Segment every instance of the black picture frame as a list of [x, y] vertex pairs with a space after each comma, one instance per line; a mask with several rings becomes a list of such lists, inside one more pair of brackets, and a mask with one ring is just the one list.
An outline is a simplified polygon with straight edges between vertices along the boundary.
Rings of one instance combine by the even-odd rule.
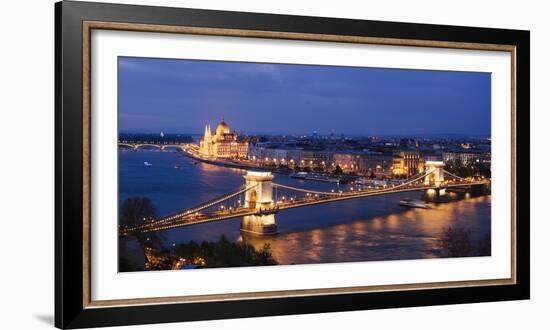
[[[529, 208], [530, 150], [529, 124], [530, 108], [530, 31], [341, 19], [189, 9], [63, 1], [55, 4], [55, 149], [55, 219], [55, 326], [61, 328], [74, 328], [127, 325], [296, 314], [316, 313], [402, 307], [530, 299], [530, 261], [529, 248], [530, 212]], [[83, 74], [83, 21], [95, 21], [267, 31], [432, 41], [510, 45], [515, 46], [516, 76], [516, 178], [515, 182], [516, 196], [515, 210], [516, 222], [516, 283], [511, 285], [490, 285], [413, 290], [391, 291], [216, 301], [97, 307], [91, 308], [85, 307], [84, 283], [85, 263], [83, 243], [85, 228], [81, 220], [86, 209], [83, 202], [85, 181], [84, 177]]]

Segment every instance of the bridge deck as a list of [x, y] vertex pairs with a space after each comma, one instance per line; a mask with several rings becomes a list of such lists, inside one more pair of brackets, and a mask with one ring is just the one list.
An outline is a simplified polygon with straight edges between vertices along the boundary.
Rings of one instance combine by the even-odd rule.
[[[209, 222], [219, 221], [244, 216], [257, 214], [259, 210], [244, 208], [229, 210], [196, 215], [192, 214], [184, 214], [180, 216], [171, 216], [166, 218], [162, 218], [156, 221], [136, 227], [121, 229], [120, 233], [124, 235], [134, 232], [152, 232], [176, 228], [201, 224]], [[401, 188], [397, 189], [389, 188], [350, 193], [342, 193], [337, 196], [333, 195], [324, 197], [312, 197], [301, 199], [296, 201], [280, 202], [276, 204], [278, 211], [295, 208], [361, 198], [406, 192], [434, 189], [441, 189], [482, 185], [486, 184], [486, 181], [473, 181], [473, 182], [449, 184], [440, 187], [420, 185]]]

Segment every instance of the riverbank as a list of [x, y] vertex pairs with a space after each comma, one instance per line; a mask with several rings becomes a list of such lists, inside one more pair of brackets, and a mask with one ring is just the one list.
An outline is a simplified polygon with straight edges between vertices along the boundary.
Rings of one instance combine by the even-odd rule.
[[241, 169], [245, 170], [264, 171], [268, 170], [272, 172], [285, 174], [289, 174], [293, 172], [292, 170], [288, 169], [273, 167], [264, 167], [239, 163], [236, 163], [231, 161], [227, 161], [216, 159], [217, 160], [203, 158], [192, 153], [188, 151], [184, 151], [183, 153], [190, 158], [208, 164], [226, 167]]
[[[256, 171], [269, 171], [274, 173], [278, 173], [288, 175], [299, 172], [287, 167], [265, 166], [261, 166], [250, 164], [237, 163], [230, 160], [210, 159], [203, 158], [186, 150], [182, 152], [190, 158], [204, 163], [225, 167]], [[324, 172], [311, 171], [307, 174], [313, 174], [326, 177], [328, 179], [337, 179], [341, 183], [347, 183], [361, 178], [365, 178], [365, 176], [353, 175], [336, 175]], [[304, 180], [310, 180], [306, 177], [303, 177]]]

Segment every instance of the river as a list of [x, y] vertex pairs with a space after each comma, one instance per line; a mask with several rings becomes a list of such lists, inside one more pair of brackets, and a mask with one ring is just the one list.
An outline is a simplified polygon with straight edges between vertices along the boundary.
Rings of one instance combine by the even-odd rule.
[[[233, 219], [164, 231], [162, 235], [166, 240], [166, 245], [191, 241], [200, 242], [204, 240], [217, 241], [222, 234], [232, 241], [244, 241], [258, 248], [269, 242], [273, 255], [279, 264], [297, 264], [337, 262], [435, 258], [435, 244], [443, 227], [461, 227], [470, 230], [472, 239], [479, 240], [491, 230], [491, 196], [476, 197], [454, 202], [435, 205], [430, 209], [407, 209], [397, 204], [400, 199], [407, 198], [420, 199], [421, 192], [408, 192], [325, 204], [282, 211], [276, 214], [279, 235], [269, 237], [242, 236], [239, 229], [241, 219]], [[149, 197], [157, 207], [159, 216], [182, 210], [236, 189], [244, 183], [243, 178], [245, 171], [197, 162], [178, 152], [139, 151], [119, 150], [119, 206], [128, 197]], [[345, 189], [346, 185], [293, 179], [283, 174], [275, 173], [274, 182], [299, 187], [323, 191]], [[150, 167], [143, 166], [145, 161], [152, 163]]]

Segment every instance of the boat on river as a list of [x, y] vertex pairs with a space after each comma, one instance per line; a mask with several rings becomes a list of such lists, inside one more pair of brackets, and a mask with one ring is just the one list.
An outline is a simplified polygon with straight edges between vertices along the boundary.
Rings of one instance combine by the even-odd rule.
[[322, 174], [303, 172], [297, 172], [289, 175], [290, 178], [305, 180], [318, 181], [323, 182], [336, 183], [340, 183], [341, 179]]
[[406, 207], [413, 208], [418, 208], [427, 209], [431, 208], [431, 206], [424, 202], [419, 200], [405, 199], [404, 199], [399, 202], [399, 205]]

